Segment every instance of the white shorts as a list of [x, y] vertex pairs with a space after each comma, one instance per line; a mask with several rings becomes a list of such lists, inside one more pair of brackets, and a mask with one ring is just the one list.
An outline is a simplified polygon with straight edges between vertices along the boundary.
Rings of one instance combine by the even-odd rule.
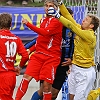
[[68, 76], [68, 83], [69, 93], [75, 95], [74, 98], [74, 100], [88, 100], [86, 99], [88, 95], [88, 94], [93, 87], [96, 77], [96, 73], [94, 67], [86, 68], [82, 68], [77, 66], [73, 64], [72, 65], [71, 72]]

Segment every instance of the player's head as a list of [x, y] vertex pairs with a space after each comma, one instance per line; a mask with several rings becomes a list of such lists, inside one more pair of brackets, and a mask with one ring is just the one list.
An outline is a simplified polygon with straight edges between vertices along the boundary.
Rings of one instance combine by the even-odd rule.
[[45, 10], [46, 15], [48, 15], [48, 11], [49, 7], [53, 7], [54, 9], [58, 9], [58, 4], [56, 0], [45, 0], [44, 4]]
[[88, 14], [82, 22], [82, 26], [81, 24], [82, 29], [86, 30], [91, 29], [95, 30], [94, 31], [98, 28], [100, 23], [100, 19], [96, 16], [92, 14]]
[[67, 8], [68, 12], [72, 15], [73, 18], [73, 11], [69, 8]]
[[12, 20], [12, 16], [10, 14], [6, 13], [1, 13], [0, 16], [0, 29], [10, 29]]

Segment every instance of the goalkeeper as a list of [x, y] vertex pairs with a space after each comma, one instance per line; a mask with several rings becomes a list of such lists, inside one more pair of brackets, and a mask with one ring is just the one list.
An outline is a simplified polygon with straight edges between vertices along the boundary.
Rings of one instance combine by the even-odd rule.
[[60, 20], [64, 26], [65, 26], [70, 29], [75, 33], [74, 46], [74, 51], [72, 63], [72, 66], [70, 74], [68, 76], [68, 84], [70, 96], [70, 100], [87, 100], [88, 93], [91, 91], [94, 84], [95, 78], [96, 80], [96, 75], [94, 67], [95, 67], [94, 58], [94, 53], [96, 45], [96, 37], [95, 32], [99, 25], [100, 21], [97, 17], [91, 14], [88, 14], [82, 22], [82, 24], [80, 25], [77, 23], [76, 22], [72, 17], [62, 2], [59, 0], [59, 5], [60, 11], [62, 15], [62, 16], [60, 15], [58, 11], [54, 10], [51, 6], [48, 10], [48, 14], [54, 16]]

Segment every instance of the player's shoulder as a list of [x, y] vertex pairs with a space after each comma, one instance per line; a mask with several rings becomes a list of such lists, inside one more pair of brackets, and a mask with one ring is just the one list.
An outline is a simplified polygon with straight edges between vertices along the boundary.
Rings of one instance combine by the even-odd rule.
[[11, 33], [10, 36], [11, 37], [16, 40], [19, 41], [21, 41], [20, 37], [13, 33]]
[[49, 21], [58, 25], [63, 26], [61, 22], [56, 18], [55, 17], [51, 17], [51, 21]]
[[50, 20], [56, 21], [60, 21], [58, 19], [52, 16], [50, 16], [42, 18], [42, 20], [47, 20], [52, 21]]
[[16, 34], [13, 33], [10, 35], [16, 38], [19, 39], [19, 38]]

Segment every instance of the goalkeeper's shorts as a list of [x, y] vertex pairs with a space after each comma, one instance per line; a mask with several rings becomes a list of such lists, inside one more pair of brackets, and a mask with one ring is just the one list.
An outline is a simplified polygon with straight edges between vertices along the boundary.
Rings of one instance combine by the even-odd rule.
[[96, 73], [94, 67], [86, 68], [82, 68], [75, 65], [72, 65], [71, 72], [68, 77], [68, 83], [69, 89], [69, 93], [75, 95], [74, 98], [74, 100], [87, 100], [87, 96], [89, 93], [91, 89], [92, 91], [92, 88], [94, 84], [94, 82], [96, 78]]

